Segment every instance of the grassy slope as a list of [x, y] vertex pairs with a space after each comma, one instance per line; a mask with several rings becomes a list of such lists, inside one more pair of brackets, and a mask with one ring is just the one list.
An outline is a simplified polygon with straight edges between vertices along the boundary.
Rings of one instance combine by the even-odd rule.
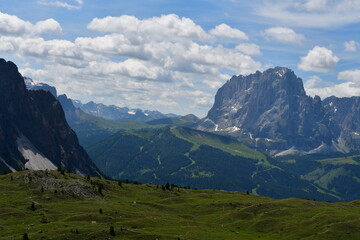
[[[57, 172], [50, 172], [46, 177], [44, 171], [36, 174], [27, 171], [0, 176], [0, 239], [21, 239], [26, 231], [31, 239], [75, 239], [79, 240], [86, 239], [249, 239], [360, 239], [359, 225], [360, 221], [360, 202], [344, 203], [328, 203], [294, 199], [275, 200], [267, 198], [235, 192], [175, 189], [174, 191], [164, 191], [152, 185], [135, 185], [123, 184], [122, 188], [115, 182], [93, 179], [92, 182], [97, 182], [105, 185], [104, 196], [93, 194], [84, 199], [75, 196], [81, 195], [81, 191], [66, 189], [67, 184], [74, 186], [81, 184], [91, 186], [90, 182], [83, 177], [69, 174], [63, 176]], [[47, 185], [54, 180], [61, 182], [64, 188], [57, 187], [58, 193], [54, 193], [55, 188], [45, 188], [44, 193], [40, 191], [41, 186]], [[109, 231], [110, 226], [114, 226], [116, 233], [115, 237], [110, 236]], [[35, 202], [36, 211], [30, 210], [31, 202]], [[48, 223], [42, 223], [43, 215]], [[28, 182], [29, 176], [32, 176], [32, 182]], [[103, 214], [98, 213], [101, 207]]]
[[349, 201], [360, 197], [360, 180], [359, 176], [360, 172], [360, 155], [349, 155], [329, 157], [329, 156], [310, 156], [296, 157], [287, 159], [285, 158], [280, 160], [280, 165], [289, 172], [300, 177], [301, 178], [312, 182], [318, 186], [330, 190], [334, 193], [343, 196], [343, 200]]
[[114, 178], [131, 179], [144, 183], [161, 184], [168, 181], [184, 186], [191, 186], [197, 188], [205, 188], [242, 191], [247, 191], [276, 198], [292, 197], [307, 198], [321, 200], [340, 201], [338, 197], [331, 194], [307, 181], [292, 176], [278, 167], [261, 153], [245, 146], [229, 138], [186, 128], [168, 127], [163, 129], [151, 130], [132, 130], [116, 134], [97, 144], [87, 148], [89, 154], [98, 167], [107, 175]]
[[195, 145], [207, 145], [221, 150], [229, 153], [235, 156], [240, 156], [260, 160], [266, 159], [266, 157], [260, 152], [250, 148], [234, 140], [218, 135], [216, 135], [195, 130], [192, 130], [184, 128], [180, 128], [172, 127], [171, 132], [176, 136], [192, 143]]

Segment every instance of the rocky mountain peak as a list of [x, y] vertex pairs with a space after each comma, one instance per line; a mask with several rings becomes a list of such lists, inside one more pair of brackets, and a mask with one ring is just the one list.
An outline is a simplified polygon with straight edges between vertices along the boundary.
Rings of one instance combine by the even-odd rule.
[[57, 97], [57, 92], [56, 88], [47, 84], [43, 83], [38, 83], [34, 82], [31, 78], [27, 77], [24, 77], [24, 81], [27, 89], [30, 90], [42, 90], [50, 92], [54, 97]]
[[27, 168], [36, 170], [55, 169], [61, 167], [81, 173], [85, 174], [100, 175], [98, 170], [82, 147], [80, 146], [76, 135], [66, 122], [64, 112], [58, 100], [48, 91], [41, 90], [37, 91], [28, 91], [25, 87], [24, 79], [19, 72], [15, 64], [11, 62], [7, 62], [3, 59], [0, 59], [0, 170], [5, 171], [9, 170], [13, 171]]
[[324, 141], [330, 145], [331, 139], [329, 130], [325, 125], [326, 120], [323, 115], [323, 109], [321, 105], [321, 100], [319, 97], [313, 98], [307, 96], [301, 79], [297, 77], [293, 71], [287, 68], [281, 67], [275, 67], [262, 72], [257, 71], [256, 73], [245, 76], [234, 76], [219, 89], [215, 97], [215, 103], [208, 113], [207, 117], [203, 119], [198, 128], [204, 130], [223, 132], [239, 137], [247, 137], [254, 141], [254, 145], [258, 145], [265, 141], [267, 146], [270, 141], [280, 149], [286, 149], [292, 147], [297, 147], [308, 150], [318, 146]]

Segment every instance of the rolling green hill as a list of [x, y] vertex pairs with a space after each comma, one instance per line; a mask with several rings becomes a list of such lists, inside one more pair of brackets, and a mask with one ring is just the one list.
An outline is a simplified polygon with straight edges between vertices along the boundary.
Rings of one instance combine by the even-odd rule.
[[184, 186], [205, 189], [217, 189], [241, 191], [278, 198], [294, 197], [315, 199], [319, 200], [340, 201], [341, 197], [317, 185], [288, 173], [282, 168], [276, 165], [275, 161], [261, 153], [242, 144], [230, 138], [187, 128], [171, 127], [160, 128], [162, 129], [132, 130], [118, 133], [86, 149], [97, 166], [107, 175], [116, 179], [130, 179], [145, 183], [161, 184], [165, 182], [171, 182]]
[[[0, 176], [0, 239], [15, 240], [23, 239], [25, 232], [30, 240], [43, 239], [61, 240], [68, 239], [86, 240], [91, 239], [182, 239], [244, 239], [251, 240], [290, 239], [325, 240], [360, 239], [360, 202], [342, 203], [334, 203], [318, 202], [310, 200], [290, 199], [276, 200], [244, 193], [209, 190], [192, 190], [174, 187], [172, 191], [153, 185], [138, 185], [124, 184], [120, 187], [117, 182], [87, 177], [54, 171], [25, 171]], [[114, 231], [110, 232], [112, 226]]]
[[291, 174], [299, 178], [309, 181], [322, 188], [330, 190], [337, 195], [341, 195], [343, 200], [348, 201], [360, 199], [360, 155], [356, 154], [353, 155], [349, 154], [345, 155], [337, 154], [337, 156], [329, 157], [331, 156], [318, 156], [314, 155], [302, 156], [295, 156], [276, 159], [276, 164], [280, 166]]

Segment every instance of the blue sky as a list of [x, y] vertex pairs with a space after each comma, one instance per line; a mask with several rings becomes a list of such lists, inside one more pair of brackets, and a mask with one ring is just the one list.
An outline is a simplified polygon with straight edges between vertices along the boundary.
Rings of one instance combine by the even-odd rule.
[[233, 75], [246, 74], [276, 66], [290, 67], [303, 80], [307, 93], [312, 96], [316, 94], [324, 98], [331, 95], [336, 95], [340, 97], [360, 95], [360, 1], [346, 0], [297, 0], [287, 1], [271, 0], [247, 1], [225, 0], [221, 1], [205, 0], [140, 0], [126, 1], [92, 0], [0, 0], [0, 56], [17, 64], [22, 74], [32, 78], [36, 82], [43, 82], [56, 86], [60, 93], [65, 93], [72, 98], [86, 102], [91, 100], [108, 104], [183, 114], [193, 113], [201, 117], [205, 116], [213, 103], [216, 90]]

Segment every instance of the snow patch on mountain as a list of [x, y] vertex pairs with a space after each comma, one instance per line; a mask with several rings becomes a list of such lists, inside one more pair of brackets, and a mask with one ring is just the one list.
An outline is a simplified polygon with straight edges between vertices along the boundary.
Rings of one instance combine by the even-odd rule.
[[135, 113], [137, 112], [133, 110], [129, 110], [128, 113], [128, 114], [133, 115], [137, 114]]

